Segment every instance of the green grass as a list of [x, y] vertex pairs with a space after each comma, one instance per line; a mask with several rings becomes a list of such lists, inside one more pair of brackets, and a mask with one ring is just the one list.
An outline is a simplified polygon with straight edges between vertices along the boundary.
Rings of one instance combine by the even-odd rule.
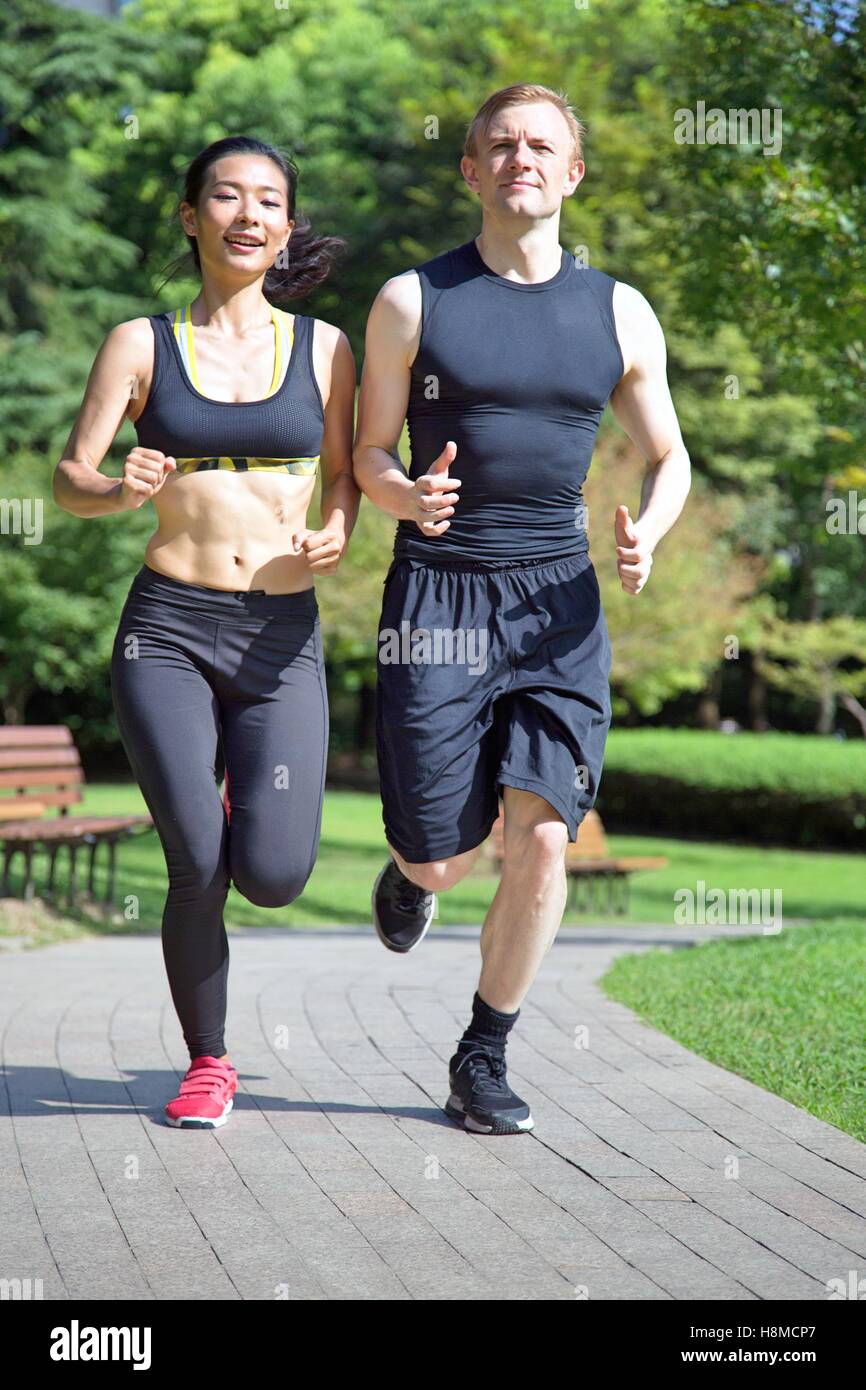
[[863, 1026], [864, 964], [864, 925], [861, 919], [796, 928], [775, 936], [708, 941], [691, 950], [655, 950], [619, 957], [603, 977], [602, 987], [609, 996], [631, 1008], [647, 1022], [701, 1056], [802, 1107], [862, 1141], [866, 1141], [866, 1033]]
[[[781, 891], [784, 918], [824, 920], [857, 915], [866, 897], [866, 864], [861, 856], [684, 841], [629, 835], [609, 836], [614, 854], [666, 855], [670, 862], [665, 870], [634, 875], [632, 880], [630, 910], [626, 917], [610, 918], [605, 912], [567, 912], [564, 921], [589, 925], [605, 920], [674, 924], [675, 890], [695, 887], [701, 878], [709, 888], [755, 888]], [[241, 925], [307, 925], [369, 922], [371, 884], [387, 854], [378, 798], [367, 793], [326, 792], [319, 859], [302, 898], [282, 909], [264, 909], [249, 903], [232, 887], [226, 909], [226, 922]], [[162, 850], [155, 832], [123, 844], [119, 849], [116, 903], [134, 929], [157, 928], [160, 924], [167, 883]], [[482, 863], [456, 887], [439, 897], [439, 923], [481, 923], [499, 879], [488, 863]], [[142, 813], [146, 808], [134, 784], [93, 784], [85, 788], [84, 810], [93, 814]]]

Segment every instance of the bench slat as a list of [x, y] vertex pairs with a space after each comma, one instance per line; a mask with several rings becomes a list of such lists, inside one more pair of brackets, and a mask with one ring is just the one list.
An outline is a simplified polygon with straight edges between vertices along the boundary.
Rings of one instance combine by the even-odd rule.
[[662, 858], [625, 858], [623, 859], [591, 860], [574, 861], [566, 866], [566, 874], [574, 876], [611, 873], [622, 874], [652, 869], [658, 869], [666, 867], [669, 861]]
[[35, 725], [2, 725], [0, 729], [0, 748], [16, 747], [37, 745], [42, 746], [75, 746], [71, 731], [66, 725], [39, 726]]
[[152, 818], [148, 815], [118, 817], [76, 817], [34, 820], [4, 825], [0, 829], [0, 841], [34, 841], [73, 838], [90, 833], [102, 834], [117, 831], [139, 825], [152, 825]]
[[[62, 808], [78, 804], [83, 799], [79, 789], [71, 789], [67, 791], [50, 792], [41, 790], [37, 793], [39, 804], [48, 807], [58, 807]], [[1, 797], [0, 801], [4, 806], [15, 807], [21, 804], [15, 797]]]
[[69, 786], [82, 784], [84, 780], [83, 770], [79, 764], [65, 767], [49, 766], [39, 769], [33, 768], [21, 772], [11, 771], [0, 771], [0, 787], [22, 787], [31, 788], [39, 786]]
[[80, 756], [76, 748], [26, 746], [22, 747], [6, 748], [0, 747], [0, 769], [19, 770], [23, 771], [33, 768], [80, 767]]
[[0, 800], [0, 824], [9, 820], [18, 820], [40, 816], [46, 808], [46, 802], [24, 797]]

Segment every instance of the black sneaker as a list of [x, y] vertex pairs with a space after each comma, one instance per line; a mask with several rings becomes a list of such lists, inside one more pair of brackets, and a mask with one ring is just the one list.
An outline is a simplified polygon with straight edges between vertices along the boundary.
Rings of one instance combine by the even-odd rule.
[[420, 887], [404, 876], [393, 859], [389, 860], [375, 881], [372, 894], [372, 918], [379, 938], [388, 949], [405, 954], [415, 947], [425, 935], [434, 916], [436, 904], [435, 894]]
[[507, 1085], [505, 1054], [488, 1049], [480, 1044], [455, 1053], [449, 1064], [450, 1096], [444, 1108], [449, 1117], [463, 1124], [464, 1128], [474, 1133], [508, 1134], [528, 1131], [535, 1127], [529, 1108]]

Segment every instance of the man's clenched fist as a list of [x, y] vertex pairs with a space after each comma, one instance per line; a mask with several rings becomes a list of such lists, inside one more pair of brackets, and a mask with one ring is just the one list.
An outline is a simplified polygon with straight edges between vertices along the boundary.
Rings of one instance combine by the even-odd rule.
[[617, 566], [622, 588], [628, 593], [635, 595], [641, 591], [648, 579], [652, 565], [652, 555], [650, 547], [640, 532], [639, 522], [632, 522], [627, 505], [621, 505], [616, 509], [615, 520], [615, 530]]

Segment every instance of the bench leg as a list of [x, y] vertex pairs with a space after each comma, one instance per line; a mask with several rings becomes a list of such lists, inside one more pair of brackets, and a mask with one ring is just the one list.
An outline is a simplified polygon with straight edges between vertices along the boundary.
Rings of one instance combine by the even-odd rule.
[[10, 885], [10, 868], [12, 859], [15, 852], [16, 846], [11, 843], [7, 843], [4, 848], [3, 876], [2, 881], [2, 896], [6, 897], [11, 896]]
[[70, 864], [68, 894], [68, 901], [70, 907], [74, 906], [78, 895], [77, 870], [77, 859], [78, 845], [69, 845], [69, 860]]
[[108, 841], [108, 872], [106, 889], [104, 899], [105, 903], [112, 903], [114, 899], [116, 871], [116, 847], [117, 841], [113, 838]]
[[50, 856], [49, 871], [46, 889], [46, 900], [53, 904], [55, 897], [55, 890], [54, 886], [56, 863], [59, 847], [55, 845], [49, 851]]
[[25, 859], [25, 878], [23, 894], [23, 900], [28, 903], [32, 902], [34, 894], [34, 886], [32, 870], [32, 862], [34, 845], [28, 844], [23, 847], [23, 851]]
[[15, 854], [20, 852], [24, 857], [24, 879], [22, 893], [22, 901], [33, 902], [35, 887], [33, 872], [33, 858], [36, 847], [36, 842], [24, 842], [22, 843], [8, 843], [4, 848], [4, 855], [2, 877], [2, 888], [0, 888], [0, 896], [9, 897], [13, 896], [11, 888], [11, 864]]
[[94, 897], [95, 887], [95, 859], [98, 841], [94, 840], [89, 846], [88, 878], [87, 883], [87, 893], [91, 901]]
[[[89, 893], [93, 901], [107, 905], [113, 903], [116, 877], [116, 837], [112, 836], [103, 840], [98, 840], [92, 845], [90, 864]], [[98, 849], [103, 842], [106, 847], [104, 870], [104, 891], [98, 895], [96, 888], [95, 862]]]

